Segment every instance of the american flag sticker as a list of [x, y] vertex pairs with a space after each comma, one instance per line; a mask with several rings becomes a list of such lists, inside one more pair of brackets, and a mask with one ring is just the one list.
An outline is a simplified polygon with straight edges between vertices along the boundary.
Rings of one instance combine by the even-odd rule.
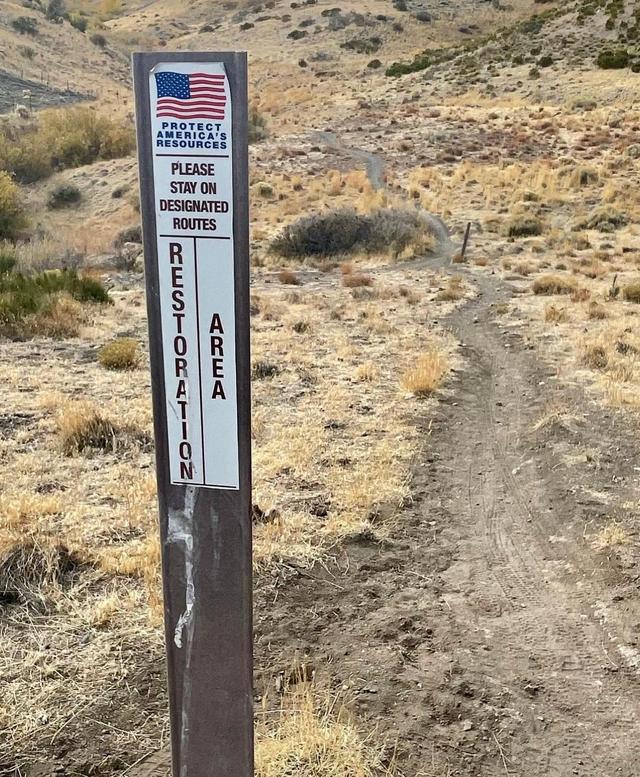
[[190, 73], [183, 73], [167, 71], [155, 72], [157, 93], [156, 118], [162, 118], [167, 117], [179, 119], [203, 119], [224, 120], [227, 100], [226, 93], [225, 75], [200, 72]]

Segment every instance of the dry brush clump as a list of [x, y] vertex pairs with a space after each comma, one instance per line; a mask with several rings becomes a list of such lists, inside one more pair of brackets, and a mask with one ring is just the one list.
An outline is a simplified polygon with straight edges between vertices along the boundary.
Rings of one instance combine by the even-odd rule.
[[538, 236], [542, 234], [544, 226], [542, 221], [538, 217], [527, 215], [513, 216], [505, 226], [505, 233], [507, 237], [513, 238], [517, 238]]
[[24, 604], [42, 611], [46, 608], [47, 592], [60, 586], [76, 573], [81, 562], [62, 544], [45, 541], [28, 535], [23, 538], [5, 538], [0, 551], [0, 606]]
[[540, 276], [534, 280], [532, 287], [533, 293], [537, 295], [558, 295], [565, 294], [569, 295], [574, 293], [577, 289], [577, 282], [572, 278], [568, 276], [556, 275], [548, 275]]
[[624, 286], [623, 291], [623, 295], [624, 299], [630, 302], [636, 303], [640, 303], [640, 280], [637, 280]]
[[117, 338], [106, 344], [99, 350], [98, 357], [99, 363], [105, 368], [111, 370], [133, 370], [139, 366], [141, 359], [141, 354], [139, 344], [135, 339], [126, 337]]
[[455, 276], [450, 278], [445, 288], [441, 289], [436, 295], [436, 301], [460, 301], [465, 295], [462, 278], [459, 276]]
[[267, 709], [267, 703], [263, 702], [263, 714], [259, 716], [256, 734], [256, 777], [282, 777], [286, 775], [298, 775], [302, 777], [391, 777], [395, 772], [393, 764], [393, 751], [376, 732], [365, 737], [360, 731], [344, 700], [327, 692], [321, 692], [304, 684], [286, 692], [279, 707], [274, 711]]
[[434, 346], [420, 354], [413, 366], [406, 370], [401, 379], [401, 385], [407, 391], [418, 397], [427, 397], [432, 395], [440, 388], [445, 377], [449, 370], [449, 360], [443, 349]]
[[545, 306], [544, 317], [545, 322], [560, 323], [568, 322], [569, 318], [566, 308], [560, 308], [552, 304]]
[[389, 255], [396, 258], [409, 249], [415, 253], [428, 250], [433, 244], [433, 238], [428, 224], [418, 211], [383, 209], [365, 215], [349, 209], [341, 209], [304, 217], [286, 227], [270, 244], [274, 252], [284, 257], [302, 259], [309, 257], [330, 257], [360, 252]]
[[121, 424], [104, 415], [89, 403], [83, 402], [69, 403], [61, 407], [56, 420], [57, 432], [61, 450], [67, 457], [83, 453], [100, 452], [113, 452], [132, 447], [149, 448], [152, 443], [150, 436], [137, 426], [130, 424]]
[[4, 170], [21, 183], [31, 183], [48, 177], [55, 171], [89, 164], [98, 160], [106, 160], [126, 156], [132, 152], [135, 146], [133, 128], [124, 126], [111, 118], [97, 114], [95, 110], [83, 106], [64, 109], [49, 110], [39, 114], [37, 121], [24, 126], [6, 121], [0, 128], [0, 170]]
[[278, 279], [282, 284], [287, 285], [292, 285], [296, 286], [302, 284], [297, 274], [287, 269], [282, 269], [278, 274]]

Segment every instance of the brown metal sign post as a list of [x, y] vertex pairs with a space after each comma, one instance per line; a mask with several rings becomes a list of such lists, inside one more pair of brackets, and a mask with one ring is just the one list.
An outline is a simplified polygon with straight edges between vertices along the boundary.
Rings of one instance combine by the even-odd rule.
[[250, 777], [253, 768], [252, 679], [250, 396], [247, 117], [247, 80], [246, 53], [139, 53], [133, 57], [138, 143], [163, 569], [164, 605], [174, 777]]

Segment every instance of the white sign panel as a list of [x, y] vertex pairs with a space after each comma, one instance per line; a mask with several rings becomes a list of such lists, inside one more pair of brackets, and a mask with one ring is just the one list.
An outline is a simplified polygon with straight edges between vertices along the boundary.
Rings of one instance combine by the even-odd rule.
[[238, 428], [236, 385], [235, 296], [234, 270], [232, 144], [232, 105], [228, 80], [222, 63], [169, 63], [157, 65], [150, 73], [151, 120], [161, 315], [171, 483], [230, 489], [239, 489]]

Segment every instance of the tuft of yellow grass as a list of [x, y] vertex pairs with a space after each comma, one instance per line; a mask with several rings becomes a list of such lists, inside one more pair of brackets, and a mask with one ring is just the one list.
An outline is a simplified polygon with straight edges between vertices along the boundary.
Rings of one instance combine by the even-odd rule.
[[101, 365], [107, 369], [114, 370], [130, 370], [134, 369], [139, 365], [141, 356], [139, 347], [137, 341], [132, 338], [121, 337], [117, 338], [106, 344], [100, 350], [98, 356], [98, 360]]
[[286, 693], [275, 718], [265, 709], [257, 725], [256, 738], [256, 777], [282, 777], [287, 774], [302, 777], [388, 777], [394, 774], [393, 757], [389, 758], [389, 748], [376, 731], [365, 737], [358, 729], [343, 700], [327, 693], [323, 698], [317, 700], [309, 686]]
[[625, 528], [618, 522], [612, 520], [595, 535], [592, 538], [591, 544], [594, 549], [599, 550], [605, 550], [612, 547], [629, 544], [632, 540]]
[[421, 397], [429, 396], [438, 390], [449, 368], [448, 359], [445, 352], [436, 347], [432, 347], [419, 356], [414, 366], [407, 370], [402, 377], [401, 382], [402, 387], [416, 396]]
[[369, 361], [360, 365], [356, 370], [355, 376], [357, 381], [364, 382], [372, 382], [378, 377], [378, 369], [373, 362]]
[[560, 323], [568, 322], [569, 317], [565, 308], [560, 308], [552, 304], [545, 306], [544, 317], [545, 322]]
[[462, 279], [460, 276], [455, 276], [450, 278], [446, 287], [440, 290], [436, 295], [436, 301], [457, 301], [463, 298], [464, 294]]
[[142, 444], [149, 440], [142, 430], [133, 425], [121, 426], [102, 414], [88, 402], [65, 402], [60, 409], [56, 421], [57, 432], [62, 452], [69, 457], [87, 450], [114, 451], [131, 443], [137, 442]]

